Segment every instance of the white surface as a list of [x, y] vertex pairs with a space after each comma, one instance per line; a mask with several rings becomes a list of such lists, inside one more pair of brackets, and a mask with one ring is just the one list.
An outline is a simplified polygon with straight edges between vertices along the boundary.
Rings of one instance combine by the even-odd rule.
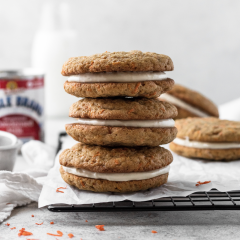
[[102, 179], [110, 181], [122, 181], [141, 180], [148, 179], [162, 175], [168, 173], [170, 169], [170, 167], [169, 165], [165, 167], [160, 169], [159, 169], [146, 172], [142, 172], [124, 173], [100, 173], [92, 172], [87, 170], [74, 168], [75, 167], [67, 167], [63, 166], [64, 171], [78, 176], [90, 178], [95, 179]]
[[227, 103], [220, 105], [219, 110], [220, 117], [221, 119], [225, 119], [235, 121], [240, 121], [240, 110], [239, 112], [240, 104], [240, 98], [236, 99]]
[[169, 94], [165, 93], [161, 95], [160, 98], [168, 102], [173, 104], [186, 110], [200, 117], [206, 117], [210, 116], [206, 113], [192, 106], [177, 98]]
[[91, 125], [110, 126], [116, 126], [135, 127], [158, 127], [162, 128], [173, 127], [175, 126], [175, 123], [173, 119], [157, 120], [109, 120], [91, 119], [87, 119], [79, 118], [77, 121], [78, 123], [83, 124]]
[[206, 149], [227, 149], [240, 148], [240, 143], [211, 143], [205, 142], [191, 141], [187, 138], [185, 139], [175, 138], [173, 142], [178, 145], [195, 148]]
[[71, 75], [73, 76], [68, 77], [68, 82], [87, 82], [91, 83], [98, 82], [127, 82], [127, 83], [131, 82], [148, 81], [159, 80], [163, 80], [167, 78], [167, 74], [163, 72], [118, 72], [112, 73], [108, 72], [106, 73], [88, 73], [76, 75]]

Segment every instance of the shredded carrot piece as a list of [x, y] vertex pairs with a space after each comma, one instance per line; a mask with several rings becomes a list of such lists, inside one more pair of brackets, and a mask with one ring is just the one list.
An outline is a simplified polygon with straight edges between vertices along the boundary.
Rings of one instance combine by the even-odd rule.
[[12, 203], [10, 203], [5, 204], [8, 205]]
[[25, 231], [25, 228], [23, 228], [19, 230], [18, 236], [25, 236], [34, 235], [30, 232]]
[[10, 226], [10, 224], [8, 223], [4, 224], [7, 226]]
[[88, 220], [85, 220], [85, 222], [88, 222]]
[[105, 225], [95, 225], [96, 228], [100, 231], [105, 231], [104, 226]]
[[14, 228], [10, 228], [11, 230], [16, 229], [16, 227], [12, 227]]
[[34, 215], [31, 215], [31, 217], [34, 217]]
[[151, 232], [153, 233], [157, 233], [157, 231], [152, 230]]
[[50, 224], [54, 224], [54, 222], [50, 222]]
[[68, 187], [60, 187], [56, 189], [56, 192], [60, 192], [63, 193], [65, 192], [58, 190], [61, 189], [66, 189]]
[[210, 183], [212, 181], [208, 181], [202, 182], [198, 181], [196, 185], [196, 186], [200, 186], [201, 185]]
[[43, 223], [44, 222], [40, 223], [34, 223], [37, 225], [42, 225]]
[[128, 112], [128, 114], [129, 114], [134, 111], [134, 109], [130, 109]]
[[46, 233], [49, 235], [53, 236], [62, 237], [63, 235], [64, 234], [60, 231], [57, 231], [58, 234]]
[[138, 89], [141, 84], [140, 81], [136, 86], [133, 92], [136, 93]]
[[70, 238], [74, 237], [75, 236], [71, 233], [69, 233], [68, 236]]

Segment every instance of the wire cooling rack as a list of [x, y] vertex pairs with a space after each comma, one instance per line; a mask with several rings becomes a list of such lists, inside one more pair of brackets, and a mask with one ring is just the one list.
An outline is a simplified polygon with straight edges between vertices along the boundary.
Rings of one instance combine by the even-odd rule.
[[[139, 211], [187, 211], [210, 210], [240, 210], [240, 190], [238, 191], [220, 192], [213, 188], [210, 192], [196, 192], [186, 197], [173, 197], [161, 198], [149, 201], [139, 202], [127, 201], [113, 202], [93, 204], [72, 205], [58, 204], [48, 206], [48, 210], [54, 212], [108, 212]], [[58, 150], [60, 150], [62, 145], [62, 137], [66, 136], [66, 133], [60, 133], [59, 137], [59, 141]]]

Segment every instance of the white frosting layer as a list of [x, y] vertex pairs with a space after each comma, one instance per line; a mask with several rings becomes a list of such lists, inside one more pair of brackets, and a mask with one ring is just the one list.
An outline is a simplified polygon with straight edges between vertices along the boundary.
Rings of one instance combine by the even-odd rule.
[[75, 175], [79, 176], [84, 177], [95, 179], [102, 179], [110, 181], [122, 181], [141, 180], [148, 179], [152, 178], [168, 173], [170, 169], [170, 165], [167, 166], [163, 168], [151, 171], [146, 172], [142, 172], [122, 173], [100, 173], [92, 172], [87, 170], [74, 168], [75, 167], [68, 167], [62, 166], [65, 172]]
[[126, 83], [132, 82], [147, 81], [158, 80], [162, 80], [167, 79], [167, 76], [165, 72], [109, 72], [105, 73], [86, 73], [77, 75], [73, 75], [68, 77], [68, 82], [84, 82], [88, 83], [105, 82], [128, 82]]
[[184, 109], [200, 117], [208, 117], [210, 116], [206, 113], [194, 107], [192, 107], [192, 106], [177, 98], [169, 94], [165, 93], [161, 95], [160, 98], [168, 102], [172, 103], [172, 104]]
[[197, 148], [204, 149], [229, 149], [240, 148], [240, 143], [213, 143], [205, 142], [191, 141], [190, 142], [188, 138], [184, 139], [176, 138], [173, 142], [178, 145], [184, 146], [187, 147]]
[[159, 127], [161, 128], [174, 127], [175, 123], [173, 119], [157, 120], [109, 120], [91, 119], [86, 119], [80, 118], [79, 120], [78, 118], [78, 123], [90, 125], [109, 126], [115, 126], [134, 127]]

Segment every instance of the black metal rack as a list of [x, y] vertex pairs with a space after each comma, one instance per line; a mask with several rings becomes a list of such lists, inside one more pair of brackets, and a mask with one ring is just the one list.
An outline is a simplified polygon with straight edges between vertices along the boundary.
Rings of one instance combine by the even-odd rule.
[[[149, 201], [142, 202], [124, 201], [93, 204], [71, 205], [57, 204], [48, 206], [48, 210], [54, 212], [105, 212], [142, 211], [188, 211], [211, 210], [240, 210], [240, 190], [238, 191], [220, 192], [213, 188], [210, 192], [197, 192], [190, 195], [186, 197], [173, 197], [161, 198]], [[59, 141], [58, 150], [61, 149], [62, 144], [61, 137], [66, 136], [66, 133], [60, 133], [59, 137]]]

